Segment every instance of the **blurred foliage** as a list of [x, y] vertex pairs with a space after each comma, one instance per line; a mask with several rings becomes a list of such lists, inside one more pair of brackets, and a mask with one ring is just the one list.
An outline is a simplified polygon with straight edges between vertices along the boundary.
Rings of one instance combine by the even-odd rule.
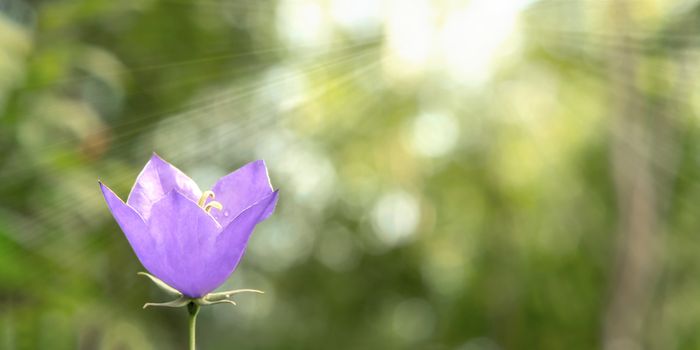
[[694, 1], [626, 0], [455, 1], [247, 0], [0, 0], [0, 349], [181, 349], [186, 345], [186, 315], [184, 310], [140, 309], [143, 303], [165, 298], [135, 272], [143, 270], [104, 204], [96, 183], [99, 177], [125, 199], [141, 167], [154, 150], [192, 176], [204, 188], [250, 159], [266, 159], [273, 185], [282, 191], [277, 213], [256, 230], [244, 260], [225, 287], [265, 289], [266, 295], [240, 296], [238, 308], [207, 307], [200, 315], [198, 340], [202, 349], [580, 349], [603, 348], [700, 349], [700, 264], [699, 215], [700, 137], [697, 120], [700, 96], [696, 87], [700, 6]]

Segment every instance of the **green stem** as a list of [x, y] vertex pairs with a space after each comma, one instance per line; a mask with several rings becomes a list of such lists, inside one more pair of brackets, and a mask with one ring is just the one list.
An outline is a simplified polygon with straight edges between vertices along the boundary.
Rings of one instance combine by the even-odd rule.
[[201, 307], [193, 302], [191, 302], [187, 305], [187, 309], [189, 314], [189, 350], [196, 350], [196, 318]]

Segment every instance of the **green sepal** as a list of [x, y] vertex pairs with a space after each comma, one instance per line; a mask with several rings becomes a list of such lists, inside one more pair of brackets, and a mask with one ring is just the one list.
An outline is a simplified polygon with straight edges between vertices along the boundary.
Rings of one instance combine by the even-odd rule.
[[148, 273], [144, 272], [138, 272], [137, 274], [139, 275], [146, 276], [160, 288], [164, 291], [170, 294], [181, 296], [182, 296], [182, 293], [167, 284], [158, 278]]
[[225, 303], [233, 305], [237, 305], [235, 301], [228, 299], [233, 295], [246, 292], [264, 294], [263, 291], [252, 289], [241, 289], [215, 293], [211, 293], [199, 298], [192, 298], [184, 296], [181, 292], [170, 286], [158, 278], [145, 272], [139, 272], [138, 274], [148, 277], [154, 284], [167, 293], [177, 296], [176, 299], [168, 302], [158, 303], [146, 303], [143, 307], [144, 309], [148, 307], [183, 307], [191, 303], [201, 306]]
[[188, 304], [192, 301], [191, 299], [183, 296], [180, 296], [180, 297], [174, 300], [169, 302], [157, 303], [148, 303], [144, 304], [143, 308], [152, 307], [169, 307], [174, 308], [186, 306]]
[[226, 303], [236, 306], [237, 304], [235, 301], [226, 299], [217, 301], [209, 301], [204, 298], [200, 298], [195, 301], [195, 303], [201, 306], [217, 304]]
[[226, 291], [224, 292], [210, 293], [202, 298], [210, 302], [226, 300], [233, 295], [240, 293], [247, 292], [251, 292], [255, 293], [264, 294], [264, 292], [259, 290], [251, 289], [240, 289], [236, 290]]

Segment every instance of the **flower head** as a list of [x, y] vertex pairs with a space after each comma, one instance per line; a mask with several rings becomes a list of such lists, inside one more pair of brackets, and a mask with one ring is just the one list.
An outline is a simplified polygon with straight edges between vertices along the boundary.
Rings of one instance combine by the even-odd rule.
[[273, 213], [278, 197], [278, 191], [273, 191], [264, 162], [258, 159], [219, 179], [210, 191], [202, 192], [193, 180], [175, 167], [154, 154], [139, 175], [125, 204], [111, 189], [99, 182], [109, 208], [141, 263], [152, 275], [188, 298], [202, 298], [225, 282], [243, 256], [248, 240], [256, 225]]

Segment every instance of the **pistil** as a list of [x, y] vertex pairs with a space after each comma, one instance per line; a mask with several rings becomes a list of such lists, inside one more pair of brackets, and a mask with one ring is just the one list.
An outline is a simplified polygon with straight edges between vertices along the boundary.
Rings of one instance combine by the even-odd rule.
[[[203, 192], [198, 202], [198, 205], [203, 208], [206, 212], [210, 212], [212, 208], [216, 208], [218, 210], [222, 210], [223, 208], [222, 204], [218, 201], [214, 201], [215, 195], [213, 191], [209, 190]], [[207, 203], [208, 198], [209, 199], [213, 199], [211, 201]]]
[[210, 212], [212, 208], [215, 208], [220, 211], [221, 209], [222, 211], [223, 207], [221, 203], [216, 201], [212, 201], [210, 202], [204, 206], [204, 210], [208, 212]]
[[210, 198], [213, 200], [215, 197], [214, 191], [208, 190], [204, 192], [203, 192], [198, 202], [198, 206], [203, 207], [208, 199]]

